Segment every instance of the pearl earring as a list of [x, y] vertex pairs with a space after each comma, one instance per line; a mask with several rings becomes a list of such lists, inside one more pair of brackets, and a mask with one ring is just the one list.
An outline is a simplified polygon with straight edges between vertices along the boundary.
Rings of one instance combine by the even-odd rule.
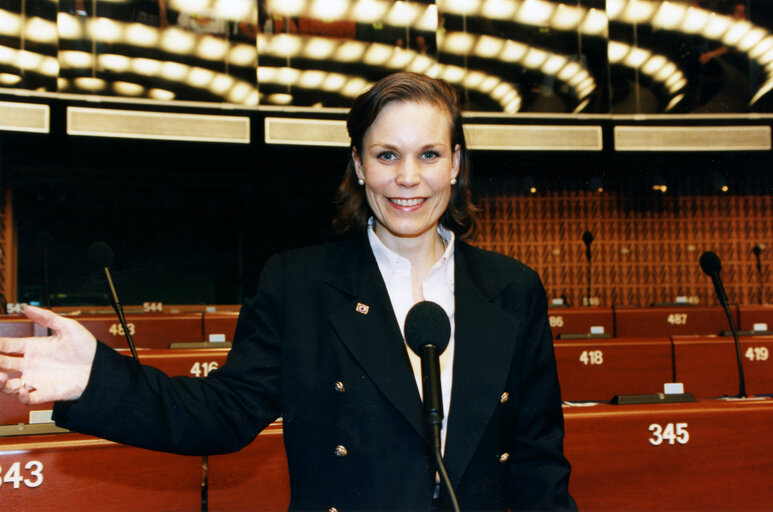
[[363, 179], [359, 177], [357, 181], [360, 186], [363, 186], [365, 183]]
[[457, 184], [457, 182], [456, 178], [452, 178], [450, 181], [450, 183], [452, 186]]

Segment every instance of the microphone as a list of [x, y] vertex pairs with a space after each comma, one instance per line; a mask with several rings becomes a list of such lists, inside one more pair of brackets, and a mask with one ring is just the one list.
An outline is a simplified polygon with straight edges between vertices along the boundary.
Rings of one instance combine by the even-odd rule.
[[737, 330], [732, 319], [728, 304], [728, 299], [720, 276], [721, 266], [721, 262], [717, 254], [710, 251], [706, 251], [700, 257], [699, 262], [703, 272], [710, 276], [714, 285], [718, 299], [724, 310], [727, 317], [734, 340], [736, 353], [739, 378], [739, 397], [746, 397], [745, 382], [740, 345]]
[[123, 308], [120, 303], [110, 274], [109, 267], [115, 257], [112, 250], [105, 242], [95, 242], [89, 247], [88, 254], [88, 258], [89, 262], [98, 267], [104, 268], [109, 296], [111, 304], [117, 315], [123, 329], [130, 350], [134, 359], [139, 361], [134, 342], [126, 322]]
[[433, 455], [438, 473], [454, 510], [458, 512], [459, 506], [442, 459], [440, 435], [444, 415], [440, 374], [439, 356], [447, 347], [451, 333], [450, 322], [446, 313], [440, 305], [430, 301], [422, 301], [412, 307], [406, 317], [404, 329], [406, 343], [411, 350], [421, 358], [422, 384], [425, 426], [429, 437], [428, 443]]
[[582, 239], [586, 246], [586, 256], [588, 263], [588, 275], [587, 298], [587, 305], [591, 307], [591, 243], [593, 242], [594, 238], [590, 231], [585, 231], [582, 236]]
[[753, 254], [755, 255], [756, 261], [756, 267], [759, 278], [760, 283], [759, 298], [759, 303], [764, 304], [765, 291], [764, 290], [764, 278], [762, 268], [761, 257], [761, 253], [763, 249], [760, 245], [755, 245], [752, 250]]

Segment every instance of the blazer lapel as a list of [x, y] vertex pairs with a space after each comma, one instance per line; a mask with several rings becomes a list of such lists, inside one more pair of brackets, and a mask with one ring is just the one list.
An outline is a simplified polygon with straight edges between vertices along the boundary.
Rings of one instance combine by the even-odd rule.
[[475, 450], [498, 403], [509, 376], [511, 362], [520, 324], [515, 318], [490, 302], [501, 290], [481, 290], [481, 284], [474, 280], [473, 275], [488, 270], [470, 268], [471, 262], [466, 259], [464, 245], [460, 243], [455, 253], [455, 347], [452, 391], [444, 458], [453, 485], [457, 485]]
[[351, 300], [330, 315], [330, 320], [341, 341], [379, 389], [420, 435], [424, 436], [421, 400], [406, 351], [406, 347], [392, 308], [388, 293], [366, 235], [361, 235], [344, 244], [327, 279], [327, 283], [350, 296]]

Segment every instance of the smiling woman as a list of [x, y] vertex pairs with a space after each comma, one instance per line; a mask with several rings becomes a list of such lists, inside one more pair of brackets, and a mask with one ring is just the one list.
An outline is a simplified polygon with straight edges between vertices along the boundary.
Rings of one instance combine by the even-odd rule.
[[[348, 120], [352, 157], [338, 192], [338, 225], [352, 236], [338, 242], [283, 252], [272, 257], [263, 270], [256, 295], [242, 306], [227, 363], [203, 378], [170, 377], [115, 352], [74, 320], [31, 306], [24, 313], [53, 335], [19, 340], [0, 338], [0, 388], [27, 403], [55, 400], [53, 419], [61, 427], [140, 447], [183, 454], [213, 454], [239, 450], [281, 415], [291, 486], [290, 510], [444, 510], [457, 507], [463, 510], [575, 510], [575, 504], [568, 491], [569, 464], [563, 454], [563, 416], [544, 288], [536, 273], [517, 260], [472, 247], [462, 240], [474, 230], [475, 218], [468, 188], [469, 168], [455, 91], [444, 82], [408, 72], [385, 77], [355, 101]], [[404, 335], [407, 312], [422, 301], [432, 301], [450, 329], [441, 330], [447, 343], [436, 372], [442, 388], [431, 396], [436, 420], [430, 437], [422, 405], [424, 366], [407, 348]]]

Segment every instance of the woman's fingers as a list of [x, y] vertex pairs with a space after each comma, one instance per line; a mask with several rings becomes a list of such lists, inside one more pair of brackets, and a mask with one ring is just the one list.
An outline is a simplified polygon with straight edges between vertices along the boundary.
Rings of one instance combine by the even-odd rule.
[[13, 357], [2, 355], [0, 355], [0, 369], [21, 372], [23, 364], [23, 359], [19, 357]]

